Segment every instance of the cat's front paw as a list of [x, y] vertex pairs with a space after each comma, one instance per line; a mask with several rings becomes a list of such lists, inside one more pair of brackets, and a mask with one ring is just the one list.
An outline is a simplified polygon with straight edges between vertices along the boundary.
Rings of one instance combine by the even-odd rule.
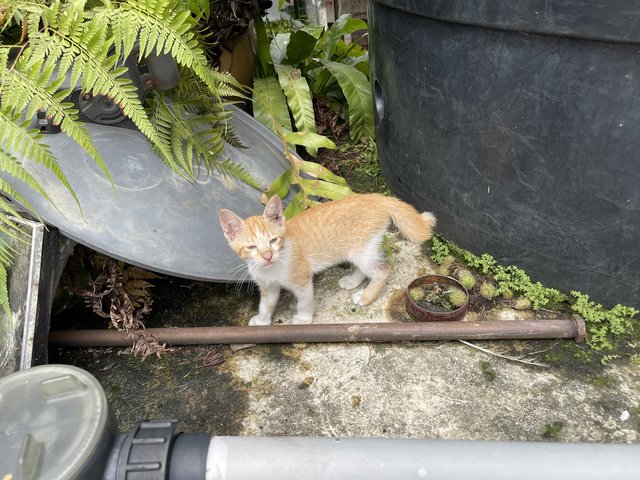
[[266, 318], [260, 315], [255, 315], [250, 319], [249, 324], [251, 326], [264, 326], [269, 325], [271, 324], [271, 320], [270, 318]]
[[313, 319], [313, 317], [308, 315], [302, 315], [298, 314], [293, 318], [292, 323], [295, 324], [311, 324]]

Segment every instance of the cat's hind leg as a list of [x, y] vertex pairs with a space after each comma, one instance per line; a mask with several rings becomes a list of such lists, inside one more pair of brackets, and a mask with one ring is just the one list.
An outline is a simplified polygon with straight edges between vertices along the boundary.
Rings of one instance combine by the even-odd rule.
[[352, 297], [354, 303], [363, 306], [367, 305], [375, 301], [384, 288], [388, 276], [390, 272], [390, 268], [386, 260], [382, 255], [382, 249], [381, 247], [386, 228], [375, 235], [354, 255], [350, 256], [349, 260], [353, 263], [362, 274], [371, 280], [365, 289], [356, 291]]
[[390, 271], [389, 265], [381, 265], [376, 272], [367, 286], [367, 287], [354, 293], [352, 297], [354, 303], [361, 306], [365, 306], [375, 301], [383, 290]]
[[357, 266], [366, 276], [371, 279], [367, 287], [354, 293], [352, 297], [354, 303], [361, 306], [365, 306], [376, 300], [384, 288], [385, 284], [390, 272], [390, 266], [379, 255], [375, 256], [361, 256], [353, 260]]
[[340, 288], [348, 290], [352, 290], [360, 286], [362, 282], [366, 279], [366, 275], [356, 266], [355, 269], [351, 274], [344, 276], [340, 279], [338, 284]]

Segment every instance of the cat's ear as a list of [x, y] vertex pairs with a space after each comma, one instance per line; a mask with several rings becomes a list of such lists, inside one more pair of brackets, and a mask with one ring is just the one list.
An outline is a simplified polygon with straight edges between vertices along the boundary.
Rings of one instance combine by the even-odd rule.
[[266, 205], [263, 216], [267, 220], [280, 226], [284, 225], [285, 218], [283, 212], [282, 202], [279, 196], [275, 194], [269, 201]]
[[221, 209], [219, 213], [219, 218], [222, 229], [225, 236], [228, 241], [232, 241], [241, 233], [244, 228], [244, 221], [238, 216], [232, 212], [226, 209]]

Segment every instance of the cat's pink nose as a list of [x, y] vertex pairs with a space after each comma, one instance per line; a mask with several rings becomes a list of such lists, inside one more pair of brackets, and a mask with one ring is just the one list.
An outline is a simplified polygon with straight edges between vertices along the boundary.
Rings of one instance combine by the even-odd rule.
[[268, 262], [270, 262], [272, 258], [273, 255], [272, 254], [270, 251], [267, 251], [262, 253], [262, 257]]

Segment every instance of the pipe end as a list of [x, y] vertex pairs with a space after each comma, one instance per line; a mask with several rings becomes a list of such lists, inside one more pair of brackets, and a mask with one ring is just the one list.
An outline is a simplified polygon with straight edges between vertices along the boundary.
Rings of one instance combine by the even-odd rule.
[[576, 335], [573, 340], [577, 343], [584, 343], [586, 336], [586, 325], [584, 320], [581, 316], [577, 314], [572, 314], [572, 320], [574, 321], [576, 328]]

